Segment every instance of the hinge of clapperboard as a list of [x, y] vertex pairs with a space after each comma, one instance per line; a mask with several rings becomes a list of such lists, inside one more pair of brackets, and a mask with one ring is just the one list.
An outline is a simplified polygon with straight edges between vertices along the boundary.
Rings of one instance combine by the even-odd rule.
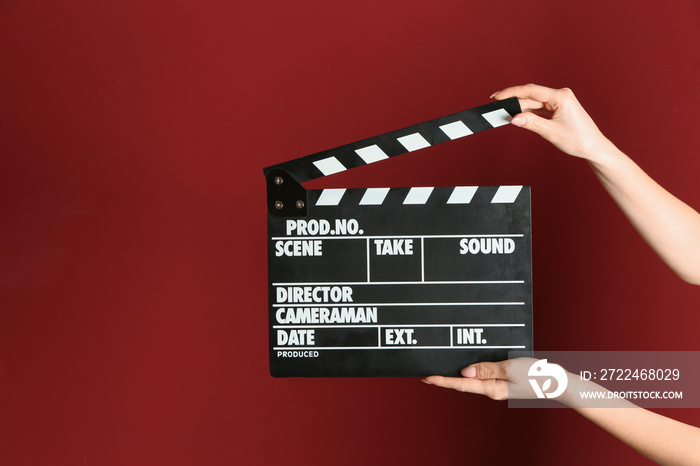
[[307, 215], [307, 195], [302, 183], [357, 167], [473, 134], [485, 130], [508, 124], [513, 116], [521, 112], [518, 98], [512, 98], [498, 101], [408, 127], [268, 167], [263, 169], [267, 182], [267, 200], [269, 213], [278, 217], [302, 217]]

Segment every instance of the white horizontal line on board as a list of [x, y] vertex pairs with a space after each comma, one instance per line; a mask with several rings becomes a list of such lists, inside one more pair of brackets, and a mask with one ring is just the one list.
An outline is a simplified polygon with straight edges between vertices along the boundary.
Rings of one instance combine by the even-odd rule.
[[428, 346], [406, 345], [398, 345], [394, 346], [369, 346], [347, 347], [297, 347], [293, 346], [281, 347], [273, 347], [273, 351], [295, 351], [318, 350], [359, 350], [404, 349], [443, 349], [447, 350], [462, 349], [522, 349], [527, 348], [523, 345], [517, 346], [493, 346], [477, 345], [469, 346], [465, 345], [457, 346]]
[[334, 286], [379, 285], [430, 285], [434, 284], [439, 285], [456, 284], [454, 285], [477, 284], [522, 284], [526, 282], [523, 280], [494, 280], [478, 281], [402, 281], [392, 282], [388, 281], [384, 282], [304, 282], [293, 282], [283, 283], [285, 282], [272, 283], [272, 286]]
[[300, 240], [329, 239], [393, 239], [416, 238], [489, 238], [493, 238], [524, 237], [524, 234], [503, 234], [481, 235], [417, 235], [410, 234], [406, 235], [387, 235], [383, 236], [379, 235], [375, 235], [367, 236], [363, 235], [341, 236], [312, 236], [314, 235], [300, 236], [272, 237], [271, 240]]
[[273, 328], [280, 329], [313, 329], [336, 328], [364, 328], [368, 329], [385, 328], [418, 328], [435, 327], [439, 328], [458, 327], [476, 327], [480, 328], [485, 327], [524, 327], [525, 323], [509, 324], [472, 324], [450, 323], [443, 324], [384, 324], [380, 325], [374, 324], [354, 324], [350, 325], [342, 324], [328, 324], [306, 325], [297, 325], [293, 324], [287, 325], [274, 325]]
[[273, 307], [325, 307], [329, 306], [334, 307], [368, 307], [391, 306], [489, 306], [493, 305], [514, 306], [524, 305], [524, 302], [468, 302], [428, 303], [351, 303], [322, 303], [318, 304], [300, 303], [292, 303], [274, 304]]

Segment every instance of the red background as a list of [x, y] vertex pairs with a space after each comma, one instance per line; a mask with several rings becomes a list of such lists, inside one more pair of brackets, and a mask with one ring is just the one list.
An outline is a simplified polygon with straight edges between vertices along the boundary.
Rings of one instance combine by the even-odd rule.
[[[9, 465], [228, 464], [449, 464], [521, 462], [527, 464], [622, 464], [641, 460], [638, 455], [570, 410], [516, 410], [489, 399], [430, 387], [415, 379], [274, 379], [268, 374], [267, 332], [266, 223], [263, 167], [489, 102], [488, 95], [506, 86], [531, 82], [573, 89], [604, 132], [664, 186], [693, 206], [699, 207], [700, 4], [695, 0], [658, 2], [607, 1], [305, 1], [299, 2], [68, 0], [59, 2], [7, 0], [0, 5], [0, 463]], [[526, 184], [532, 186], [536, 350], [696, 350], [700, 289], [679, 281], [637, 236], [582, 161], [563, 155], [538, 136], [508, 126], [310, 183], [307, 187], [433, 186]], [[699, 411], [677, 409], [660, 412], [699, 426]]]

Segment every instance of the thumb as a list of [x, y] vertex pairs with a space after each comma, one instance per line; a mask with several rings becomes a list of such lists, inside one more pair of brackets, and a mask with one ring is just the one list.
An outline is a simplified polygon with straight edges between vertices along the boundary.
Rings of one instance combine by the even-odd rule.
[[497, 379], [508, 380], [508, 360], [497, 362], [482, 362], [473, 364], [465, 368], [461, 372], [462, 376], [468, 378], [475, 378], [481, 380]]
[[529, 112], [524, 112], [515, 116], [511, 121], [513, 125], [522, 127], [536, 133], [549, 140], [552, 132], [551, 121]]

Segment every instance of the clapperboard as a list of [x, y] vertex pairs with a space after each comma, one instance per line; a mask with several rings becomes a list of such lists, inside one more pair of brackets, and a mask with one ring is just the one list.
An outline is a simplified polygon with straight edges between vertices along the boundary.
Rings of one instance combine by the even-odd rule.
[[269, 337], [270, 372], [274, 376], [399, 376], [458, 375], [461, 368], [475, 362], [506, 360], [510, 356], [533, 354], [530, 191], [528, 186], [375, 188], [306, 190], [300, 183], [507, 124], [521, 110], [515, 97], [265, 168], [267, 187], [268, 223]]

